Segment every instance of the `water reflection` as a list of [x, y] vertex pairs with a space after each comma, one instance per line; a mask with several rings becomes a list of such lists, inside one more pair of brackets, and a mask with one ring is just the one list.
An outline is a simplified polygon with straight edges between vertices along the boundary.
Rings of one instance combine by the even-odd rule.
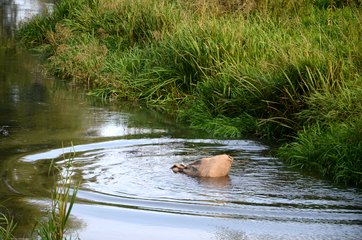
[[[16, 46], [12, 39], [13, 31], [20, 22], [48, 7], [48, 1], [1, 1], [1, 14], [0, 79], [0, 203], [6, 206], [19, 223], [17, 236], [26, 238], [50, 201], [48, 197], [56, 176], [49, 175], [49, 167], [53, 159], [61, 169], [64, 165], [63, 153], [76, 152], [74, 162], [75, 178], [82, 183], [78, 196], [79, 200], [73, 211], [81, 239], [186, 239], [257, 239], [358, 239], [362, 234], [362, 201], [359, 189], [335, 187], [330, 183], [289, 169], [279, 160], [268, 156], [268, 147], [257, 142], [244, 140], [219, 140], [209, 139], [175, 124], [173, 119], [130, 103], [116, 106], [98, 106], [84, 98], [82, 93], [67, 89], [66, 85], [44, 76], [35, 58]], [[235, 158], [229, 177], [214, 179], [195, 178], [173, 173], [169, 168], [175, 163], [183, 162], [187, 163], [203, 157], [226, 152]]]
[[53, 8], [53, 4], [54, 0], [36, 0], [38, 1], [30, 0], [1, 0], [0, 12], [0, 16], [2, 20], [1, 24], [2, 34], [3, 35], [9, 38], [13, 38], [15, 34], [15, 30], [19, 25], [21, 23], [28, 20], [35, 15], [45, 11], [49, 11]]
[[[298, 173], [289, 170], [277, 159], [263, 156], [266, 147], [255, 142], [250, 141], [171, 138], [166, 137], [152, 138], [134, 138], [92, 143], [73, 146], [77, 153], [74, 164], [77, 177], [83, 182], [78, 197], [81, 203], [100, 205], [123, 209], [135, 209], [149, 213], [180, 214], [179, 222], [184, 216], [211, 217], [217, 226], [238, 226], [246, 223], [250, 225], [242, 230], [253, 239], [268, 239], [283, 235], [280, 239], [297, 239], [307, 229], [311, 235], [318, 233], [318, 239], [339, 239], [347, 233], [352, 237], [359, 236], [362, 230], [359, 226], [362, 222], [362, 201], [359, 196], [349, 189], [336, 189], [326, 182], [310, 177], [305, 177]], [[190, 162], [207, 154], [213, 155], [222, 152], [226, 152], [234, 156], [235, 162], [229, 177], [220, 179], [200, 179], [172, 173], [169, 167], [177, 162]], [[24, 164], [35, 165], [47, 159], [56, 159], [59, 165], [64, 163], [61, 157], [63, 149], [53, 149], [53, 150], [24, 156], [19, 163]], [[332, 225], [345, 230], [343, 234], [329, 229]], [[25, 196], [29, 194], [26, 186], [21, 191]], [[26, 184], [17, 185], [18, 192]], [[238, 228], [232, 227], [231, 235]], [[275, 228], [273, 234], [269, 227]], [[256, 226], [250, 222], [257, 222]], [[144, 213], [131, 213], [137, 215]], [[234, 146], [239, 146], [237, 151]], [[287, 229], [292, 225], [292, 230]], [[200, 221], [205, 224], [205, 220]]]
[[238, 231], [230, 229], [226, 227], [222, 228], [220, 228], [216, 231], [215, 236], [212, 240], [247, 240], [249, 239], [245, 233], [241, 231]]
[[199, 183], [200, 184], [201, 184], [208, 188], [217, 189], [226, 189], [230, 187], [231, 187], [231, 180], [229, 176], [225, 176], [227, 177], [208, 178], [199, 178], [197, 179]]

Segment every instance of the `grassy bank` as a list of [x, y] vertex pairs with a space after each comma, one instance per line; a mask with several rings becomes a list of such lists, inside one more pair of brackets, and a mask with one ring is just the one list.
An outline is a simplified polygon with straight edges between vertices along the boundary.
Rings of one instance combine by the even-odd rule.
[[177, 120], [188, 122], [192, 127], [204, 130], [216, 137], [238, 138], [248, 136], [264, 139], [290, 142], [278, 150], [279, 156], [296, 166], [313, 170], [331, 178], [338, 182], [360, 185], [362, 181], [361, 138], [362, 88], [362, 13], [361, 0], [309, 0], [293, 1], [229, 0], [225, 1], [211, 0], [112, 0], [64, 0], [59, 2], [54, 12], [34, 19], [20, 29], [19, 36], [23, 43], [44, 53], [47, 58], [47, 68], [52, 74], [88, 88], [91, 94], [107, 99], [141, 101], [177, 115]]

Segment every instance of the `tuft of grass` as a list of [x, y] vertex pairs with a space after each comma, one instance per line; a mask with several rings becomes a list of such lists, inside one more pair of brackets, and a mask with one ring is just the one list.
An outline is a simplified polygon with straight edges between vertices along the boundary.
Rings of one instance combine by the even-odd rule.
[[362, 184], [362, 122], [361, 118], [356, 118], [344, 123], [332, 123], [327, 126], [314, 125], [299, 132], [294, 142], [285, 145], [278, 150], [278, 155], [282, 158], [287, 160], [292, 166], [318, 173], [325, 177], [332, 178], [339, 183], [358, 185]]
[[[32, 238], [46, 240], [63, 240], [70, 236], [67, 233], [68, 223], [72, 209], [76, 200], [78, 188], [76, 184], [74, 188], [73, 173], [74, 175], [73, 166], [73, 161], [75, 156], [75, 152], [71, 152], [68, 159], [64, 153], [63, 158], [66, 165], [63, 170], [59, 167], [55, 166], [53, 161], [49, 169], [49, 174], [52, 170], [52, 175], [56, 176], [60, 172], [60, 177], [59, 181], [55, 181], [55, 185], [51, 192], [51, 205], [47, 217], [39, 221], [34, 227], [32, 235]], [[17, 226], [17, 224], [13, 217], [8, 217], [8, 215], [0, 212], [0, 240], [10, 240], [15, 239], [14, 232]]]
[[66, 163], [65, 169], [63, 170], [53, 164], [52, 165], [52, 171], [60, 172], [61, 174], [60, 180], [56, 182], [54, 187], [51, 193], [51, 205], [50, 210], [46, 219], [40, 222], [35, 226], [34, 231], [41, 239], [54, 240], [60, 240], [67, 239], [67, 225], [74, 203], [75, 203], [78, 187], [71, 187], [74, 185], [72, 177], [73, 175], [72, 162], [74, 158], [74, 152], [68, 160], [63, 156]]
[[0, 213], [0, 239], [5, 240], [10, 240], [15, 239], [14, 235], [13, 235], [15, 228], [16, 230], [17, 225], [12, 217], [8, 217], [6, 214], [2, 213]]

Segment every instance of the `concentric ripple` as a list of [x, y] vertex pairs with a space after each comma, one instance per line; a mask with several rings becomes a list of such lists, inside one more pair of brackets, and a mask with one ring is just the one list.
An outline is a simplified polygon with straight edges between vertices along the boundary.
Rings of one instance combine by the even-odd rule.
[[[74, 166], [76, 173], [82, 180], [82, 186], [77, 196], [85, 202], [133, 209], [221, 218], [259, 220], [266, 221], [328, 224], [345, 225], [362, 225], [362, 201], [357, 194], [349, 189], [337, 189], [325, 182], [312, 177], [304, 176], [287, 168], [277, 159], [266, 156], [267, 147], [252, 141], [228, 140], [229, 141], [193, 139], [158, 138], [146, 138], [142, 139], [125, 139], [74, 146], [76, 157], [74, 161]], [[199, 158], [221, 153], [227, 153], [233, 156], [235, 160], [229, 177], [221, 178], [194, 178], [179, 174], [175, 174], [169, 169], [173, 164], [182, 162], [187, 163]], [[60, 159], [61, 153], [72, 151], [72, 149], [56, 149], [51, 151], [25, 156], [22, 160], [27, 162], [48, 159]], [[360, 234], [362, 229], [356, 228], [356, 234]]]

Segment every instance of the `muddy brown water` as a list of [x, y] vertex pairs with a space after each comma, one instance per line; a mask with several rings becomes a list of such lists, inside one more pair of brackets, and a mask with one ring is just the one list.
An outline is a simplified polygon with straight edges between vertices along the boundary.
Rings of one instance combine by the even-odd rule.
[[[42, 75], [38, 57], [21, 49], [14, 41], [14, 31], [19, 23], [47, 8], [53, 7], [51, 1], [0, 1], [1, 27], [0, 72], [0, 199], [1, 211], [13, 215], [18, 222], [17, 237], [28, 237], [37, 219], [41, 218], [49, 205], [49, 197], [53, 182], [47, 173], [52, 160], [60, 167], [64, 166], [63, 153], [75, 152], [74, 167], [74, 178], [81, 183], [77, 201], [72, 213], [70, 234], [85, 239], [283, 239], [362, 239], [362, 203], [361, 190], [336, 186], [329, 182], [289, 168], [279, 160], [269, 155], [269, 147], [252, 140], [225, 140], [209, 139], [176, 124], [165, 116], [135, 105], [127, 104], [100, 106], [83, 97], [81, 93], [67, 89], [60, 81]], [[169, 167], [178, 162], [187, 163], [198, 158], [226, 152], [235, 158], [229, 177], [214, 179], [200, 179], [172, 173]]]

